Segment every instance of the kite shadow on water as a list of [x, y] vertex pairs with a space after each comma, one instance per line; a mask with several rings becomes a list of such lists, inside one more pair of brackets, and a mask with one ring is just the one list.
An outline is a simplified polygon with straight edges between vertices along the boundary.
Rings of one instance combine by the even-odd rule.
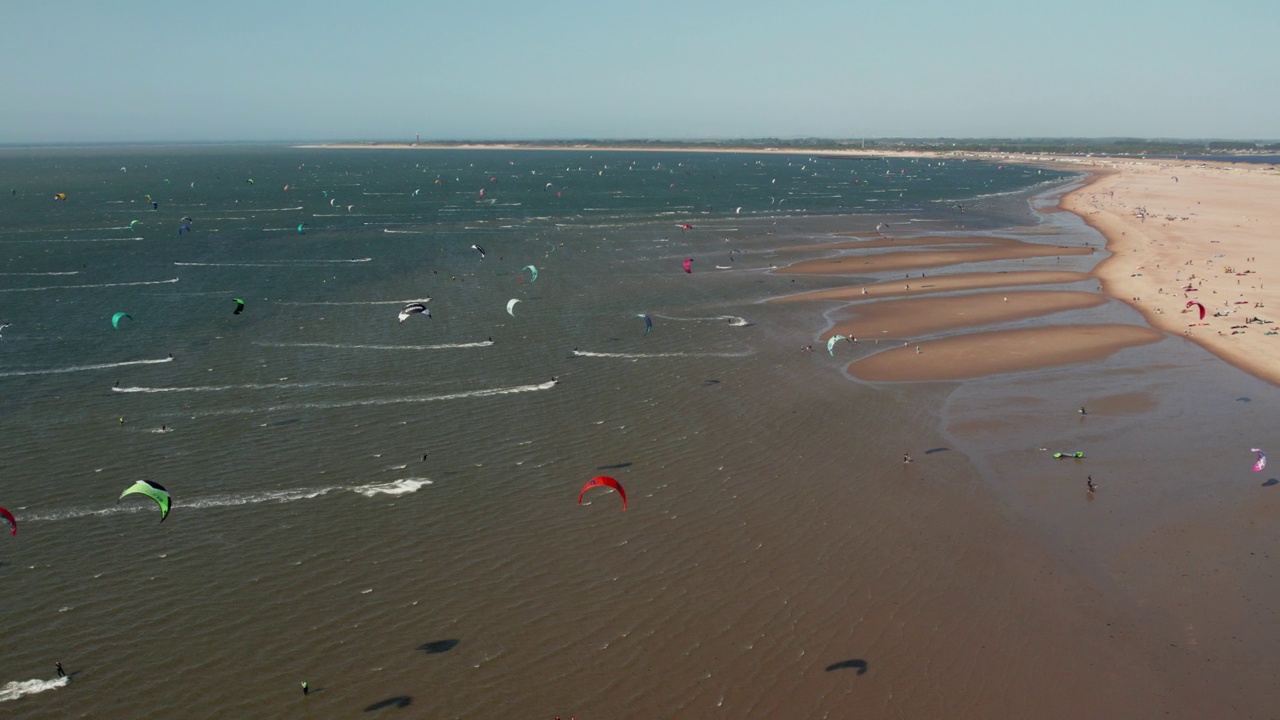
[[866, 674], [868, 667], [868, 662], [862, 659], [849, 659], [829, 665], [825, 668], [826, 672], [830, 672], [841, 669], [852, 668], [856, 669], [856, 674], [861, 675]]
[[951, 450], [947, 447], [937, 447], [930, 449], [926, 450], [924, 454], [928, 455], [941, 452], [946, 452]]
[[412, 701], [411, 696], [403, 695], [385, 699], [374, 703], [364, 708], [364, 712], [372, 712], [392, 707], [402, 709], [411, 705]]
[[457, 639], [447, 639], [441, 640], [433, 641], [422, 644], [417, 649], [423, 651], [427, 654], [440, 654], [450, 651], [461, 642]]
[[599, 470], [606, 470], [619, 469], [629, 467], [633, 465], [633, 462], [623, 462], [607, 465], [598, 466], [596, 469]]
[[1271, 478], [1260, 484], [1263, 487], [1270, 487], [1275, 485], [1280, 484], [1280, 480], [1275, 478]]

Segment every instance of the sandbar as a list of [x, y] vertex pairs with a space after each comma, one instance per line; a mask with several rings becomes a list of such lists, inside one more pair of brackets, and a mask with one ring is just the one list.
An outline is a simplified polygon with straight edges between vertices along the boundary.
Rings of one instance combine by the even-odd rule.
[[1122, 349], [1136, 345], [1156, 342], [1167, 337], [1159, 331], [1134, 325], [1099, 324], [1042, 327], [975, 333], [923, 342], [918, 345], [908, 345], [881, 352], [850, 364], [847, 369], [851, 376], [865, 381], [888, 382], [957, 380], [1100, 360]]
[[903, 338], [1025, 319], [1065, 311], [1094, 307], [1108, 303], [1108, 298], [1096, 293], [1073, 291], [1017, 291], [1005, 293], [985, 293], [965, 295], [888, 300], [858, 305], [853, 310], [854, 318], [836, 321], [834, 328], [821, 335], [823, 341], [835, 334], [871, 340], [882, 337]]
[[962, 273], [943, 275], [922, 279], [904, 290], [904, 283], [897, 280], [805, 292], [792, 295], [771, 298], [765, 302], [776, 303], [829, 300], [849, 300], [894, 297], [944, 292], [1033, 285], [1063, 284], [1083, 281], [1093, 278], [1092, 274], [1073, 271], [1020, 271], [1014, 272]]

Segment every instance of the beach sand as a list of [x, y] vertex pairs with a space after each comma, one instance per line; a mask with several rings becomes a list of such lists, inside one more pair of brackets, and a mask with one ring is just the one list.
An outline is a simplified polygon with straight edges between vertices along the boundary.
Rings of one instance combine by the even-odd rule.
[[[1095, 269], [1106, 293], [1136, 307], [1150, 324], [1167, 332], [1185, 335], [1217, 356], [1274, 384], [1280, 384], [1280, 365], [1274, 361], [1280, 347], [1280, 326], [1269, 308], [1280, 308], [1280, 255], [1275, 250], [1280, 231], [1280, 172], [1273, 165], [1240, 163], [1206, 163], [1163, 160], [1106, 162], [1085, 186], [1063, 197], [1062, 207], [1076, 213], [1105, 236], [1114, 255]], [[1186, 306], [1190, 302], [1201, 302], [1208, 311], [1202, 326]]]

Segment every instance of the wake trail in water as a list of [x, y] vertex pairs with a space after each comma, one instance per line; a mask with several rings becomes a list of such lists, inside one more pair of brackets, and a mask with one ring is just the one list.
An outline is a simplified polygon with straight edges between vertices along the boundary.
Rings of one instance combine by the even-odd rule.
[[140, 360], [77, 366], [50, 369], [34, 370], [0, 370], [0, 378], [37, 375], [71, 373], [132, 366], [167, 363], [174, 361], [171, 357], [151, 360]]
[[371, 257], [366, 258], [344, 259], [292, 260], [275, 261], [252, 263], [216, 263], [194, 262], [174, 262], [174, 266], [195, 267], [280, 267], [337, 264], [364, 263], [373, 261]]
[[314, 382], [286, 382], [256, 383], [216, 386], [176, 386], [162, 387], [138, 386], [112, 387], [113, 392], [128, 393], [176, 393], [221, 392], [239, 390], [306, 389], [319, 388], [345, 388], [391, 386], [403, 386], [403, 382], [375, 382], [318, 381]]
[[40, 679], [21, 681], [13, 681], [0, 686], [0, 702], [15, 700], [22, 697], [50, 690], [54, 690], [66, 686], [69, 681], [69, 677], [60, 677], [60, 678], [44, 680]]
[[402, 305], [417, 302], [428, 302], [431, 298], [415, 298], [413, 299], [387, 300], [359, 301], [280, 301], [276, 304], [285, 305], [310, 306], [351, 306], [374, 305]]
[[681, 322], [713, 322], [728, 321], [729, 326], [736, 327], [743, 327], [749, 325], [748, 321], [742, 317], [727, 315], [704, 317], [679, 317], [656, 314], [654, 316], [662, 319]]
[[63, 271], [59, 272], [24, 272], [0, 273], [0, 276], [12, 277], [21, 276], [50, 276], [73, 275], [79, 274], [79, 271]]
[[733, 358], [749, 357], [754, 353], [747, 351], [728, 353], [700, 352], [639, 353], [616, 353], [583, 351], [575, 349], [572, 354], [578, 357], [589, 357], [633, 359], [684, 357], [710, 357]]
[[[255, 492], [217, 494], [192, 498], [174, 498], [173, 513], [194, 509], [207, 509], [269, 503], [285, 503], [316, 498], [335, 492], [349, 491], [367, 497], [382, 495], [398, 496], [414, 492], [433, 483], [429, 478], [411, 477], [389, 482], [370, 483], [359, 485], [336, 485], [317, 487], [259, 491]], [[149, 505], [126, 505], [101, 508], [71, 508], [23, 514], [23, 522], [55, 521], [91, 517], [99, 517], [125, 513], [154, 512], [155, 508]], [[0, 701], [4, 699], [0, 687]]]
[[77, 243], [100, 242], [114, 242], [141, 241], [145, 239], [143, 236], [131, 236], [133, 237], [109, 238], [55, 238], [0, 240], [0, 243], [8, 244], [27, 243]]
[[493, 341], [488, 340], [476, 342], [427, 345], [382, 345], [360, 344], [320, 343], [285, 343], [255, 342], [252, 344], [263, 347], [294, 348], [358, 349], [386, 351], [415, 351], [487, 347], [493, 345]]
[[144, 281], [79, 285], [46, 286], [30, 288], [0, 288], [0, 292], [27, 292], [57, 290], [101, 288], [134, 286], [168, 284], [177, 283], [180, 278], [174, 278], [166, 280]]
[[435, 395], [408, 396], [340, 401], [296, 403], [257, 408], [253, 407], [218, 410], [190, 413], [178, 413], [174, 416], [195, 418], [202, 417], [241, 415], [278, 412], [291, 412], [301, 410], [319, 410], [421, 403], [489, 397], [549, 390], [558, 383], [553, 380], [545, 383], [491, 388]]

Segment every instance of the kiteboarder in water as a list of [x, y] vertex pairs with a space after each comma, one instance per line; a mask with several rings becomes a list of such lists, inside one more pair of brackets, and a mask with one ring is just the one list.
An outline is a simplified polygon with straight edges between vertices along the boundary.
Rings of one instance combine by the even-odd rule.
[[55, 662], [55, 666], [58, 678], [66, 677], [66, 673], [61, 663], [59, 662]]

